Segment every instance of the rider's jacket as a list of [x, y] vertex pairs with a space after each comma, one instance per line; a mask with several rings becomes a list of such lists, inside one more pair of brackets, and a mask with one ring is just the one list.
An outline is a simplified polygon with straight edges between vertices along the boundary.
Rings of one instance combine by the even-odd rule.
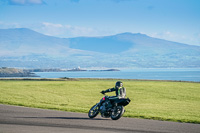
[[121, 98], [125, 98], [126, 94], [126, 89], [123, 87], [115, 87], [108, 89], [103, 92], [107, 93], [105, 92], [110, 92], [115, 91], [116, 95], [116, 97]]

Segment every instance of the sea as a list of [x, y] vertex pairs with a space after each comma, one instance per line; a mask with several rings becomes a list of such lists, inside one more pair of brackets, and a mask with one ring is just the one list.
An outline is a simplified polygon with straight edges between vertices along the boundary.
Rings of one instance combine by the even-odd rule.
[[200, 68], [196, 68], [194, 69], [128, 69], [117, 71], [77, 71], [57, 72], [35, 72], [35, 74], [41, 78], [101, 78], [120, 79], [130, 79], [149, 80], [166, 80], [181, 81], [185, 81], [200, 82]]

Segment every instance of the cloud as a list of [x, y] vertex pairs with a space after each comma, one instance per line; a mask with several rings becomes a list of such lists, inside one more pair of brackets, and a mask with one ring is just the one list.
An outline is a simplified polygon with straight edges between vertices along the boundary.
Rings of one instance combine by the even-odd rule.
[[58, 24], [47, 22], [43, 22], [43, 23], [35, 25], [30, 28], [38, 32], [42, 33], [46, 35], [60, 37], [64, 38], [79, 37], [83, 36], [86, 37], [93, 37], [98, 36], [96, 37], [109, 35], [116, 34], [109, 30], [104, 30], [95, 28], [79, 26], [63, 24]]
[[37, 29], [41, 32], [47, 35], [54, 36], [64, 37], [68, 37], [85, 36], [90, 36], [96, 33], [96, 31], [94, 29], [85, 27], [76, 26], [68, 25], [56, 24], [47, 22], [43, 22], [40, 29]]
[[16, 23], [12, 22], [14, 23], [6, 23], [2, 21], [0, 21], [0, 29], [14, 28], [21, 28], [20, 24]]
[[182, 35], [180, 35], [173, 33], [169, 31], [164, 31], [162, 32], [153, 33], [149, 36], [153, 37], [160, 38], [168, 40], [184, 39], [186, 39], [186, 36]]
[[185, 34], [179, 34], [168, 31], [162, 31], [164, 32], [160, 32], [149, 34], [148, 35], [152, 37], [163, 39], [171, 41], [183, 43], [193, 45], [200, 45], [200, 34], [191, 35]]
[[98, 36], [109, 35], [113, 33], [109, 31], [95, 29], [88, 27], [78, 26], [70, 25], [64, 24], [66, 25], [61, 24], [57, 24], [48, 22], [36, 23], [28, 24], [12, 23], [8, 23], [1, 21], [0, 22], [0, 29], [17, 28], [28, 28], [38, 32], [46, 35], [60, 37], [67, 38], [71, 37], [88, 36]]
[[2, 2], [5, 3], [9, 5], [19, 5], [23, 6], [28, 5], [42, 5], [46, 3], [42, 0], [0, 0], [2, 1], [0, 2], [4, 1]]
[[54, 36], [58, 36], [62, 34], [64, 34], [65, 30], [66, 30], [63, 25], [59, 24], [55, 24], [46, 22], [43, 22], [39, 27], [39, 29], [38, 30], [43, 33], [47, 35]]

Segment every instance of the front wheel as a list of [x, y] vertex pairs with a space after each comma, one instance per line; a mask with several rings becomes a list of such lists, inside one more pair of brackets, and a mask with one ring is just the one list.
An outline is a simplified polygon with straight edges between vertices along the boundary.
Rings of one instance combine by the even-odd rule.
[[121, 118], [122, 114], [123, 116], [124, 111], [124, 107], [122, 106], [117, 106], [115, 107], [114, 108], [114, 109], [112, 113], [111, 114], [111, 119], [114, 120], [119, 120], [117, 119]]
[[94, 105], [89, 111], [88, 114], [89, 118], [93, 118], [97, 116], [99, 112], [99, 105], [98, 104]]

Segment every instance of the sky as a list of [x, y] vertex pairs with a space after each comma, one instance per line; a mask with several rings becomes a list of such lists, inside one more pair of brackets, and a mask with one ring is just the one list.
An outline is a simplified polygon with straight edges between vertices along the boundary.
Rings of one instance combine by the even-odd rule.
[[103, 36], [112, 35], [125, 32], [138, 33], [145, 34], [152, 37], [188, 44], [200, 46], [200, 0], [0, 0], [0, 29], [17, 28], [28, 28], [47, 35], [65, 38], [84, 36], [94, 37], [95, 36]]

